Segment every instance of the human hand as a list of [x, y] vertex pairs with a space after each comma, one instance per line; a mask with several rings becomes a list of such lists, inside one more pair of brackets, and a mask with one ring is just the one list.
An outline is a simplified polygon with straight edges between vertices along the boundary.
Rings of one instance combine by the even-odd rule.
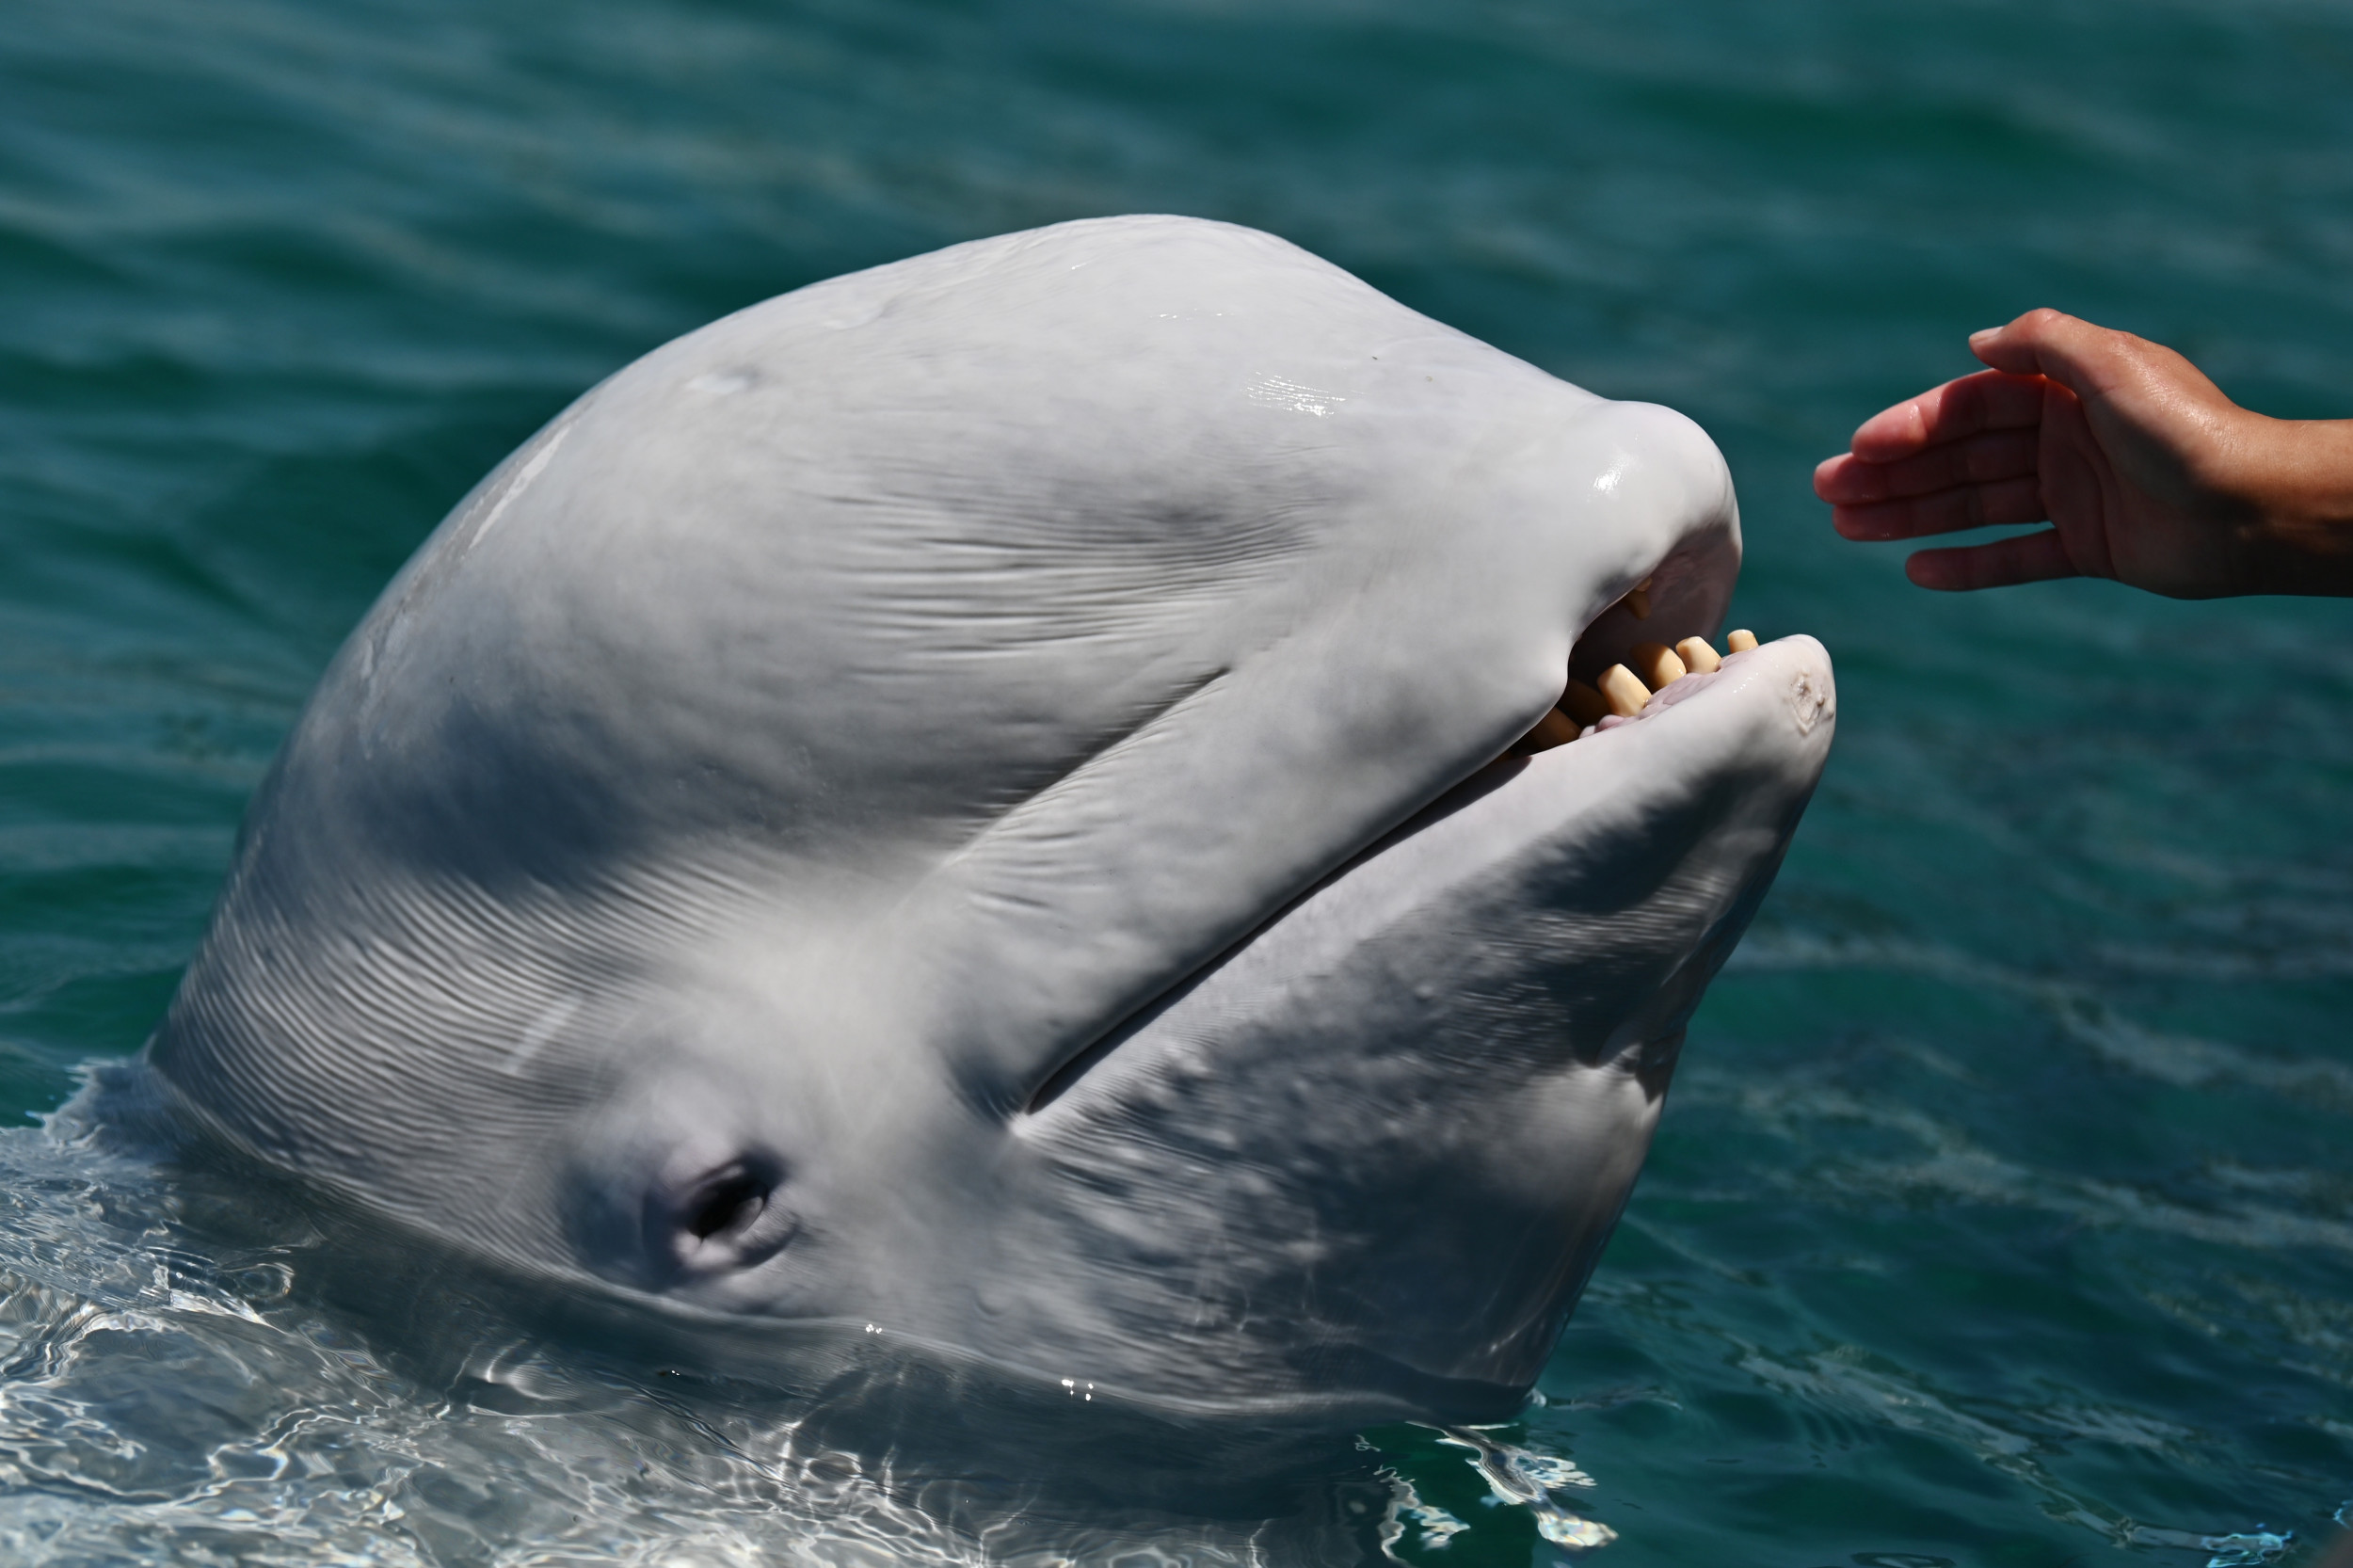
[[1982, 544], [1917, 552], [1907, 561], [1907, 575], [1919, 586], [1958, 591], [2077, 575], [2108, 577], [2174, 598], [2255, 593], [2353, 594], [2353, 421], [2274, 421], [2236, 406], [2186, 359], [2158, 344], [2043, 308], [1970, 338], [1970, 348], [1992, 368], [1947, 383], [1876, 414], [1855, 432], [1850, 450], [1817, 466], [1814, 483], [1841, 536], [1861, 541], [1908, 538], [1988, 525], [2052, 521], [2052, 528]]

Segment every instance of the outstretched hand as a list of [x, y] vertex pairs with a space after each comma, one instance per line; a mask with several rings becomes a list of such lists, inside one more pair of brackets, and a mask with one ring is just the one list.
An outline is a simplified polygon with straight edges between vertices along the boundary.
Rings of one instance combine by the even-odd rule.
[[1910, 538], [1988, 525], [2051, 521], [2052, 528], [1977, 545], [1918, 552], [1906, 562], [1910, 580], [1929, 589], [1973, 589], [2076, 575], [2108, 577], [2174, 598], [2255, 593], [2353, 594], [2353, 421], [2275, 421], [2238, 407], [2184, 357], [2151, 342], [2044, 309], [1970, 338], [1971, 350], [1992, 368], [1945, 384], [1875, 415], [1855, 432], [1850, 450], [1818, 466], [1814, 482], [1842, 536], [1864, 541]]

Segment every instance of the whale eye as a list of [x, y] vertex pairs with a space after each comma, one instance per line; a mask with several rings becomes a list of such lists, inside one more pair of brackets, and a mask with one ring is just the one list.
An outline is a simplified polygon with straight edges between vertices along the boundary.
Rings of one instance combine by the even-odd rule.
[[762, 1156], [744, 1156], [706, 1171], [691, 1180], [673, 1186], [662, 1183], [648, 1195], [645, 1224], [648, 1252], [665, 1262], [672, 1278], [691, 1278], [751, 1267], [774, 1256], [790, 1242], [798, 1228], [796, 1218], [777, 1200], [784, 1173], [779, 1162]]
[[767, 1188], [747, 1171], [737, 1168], [725, 1173], [694, 1198], [694, 1208], [684, 1226], [697, 1240], [707, 1240], [720, 1232], [741, 1229], [756, 1219], [767, 1201]]

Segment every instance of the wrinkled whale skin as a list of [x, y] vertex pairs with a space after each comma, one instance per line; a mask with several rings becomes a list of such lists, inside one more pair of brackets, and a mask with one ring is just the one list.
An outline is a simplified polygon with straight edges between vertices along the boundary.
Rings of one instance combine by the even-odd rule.
[[[1764, 893], [1824, 760], [1833, 709], [1828, 660], [1809, 638], [1785, 638], [1679, 684], [1637, 720], [1536, 757], [1495, 761], [1560, 695], [1564, 670], [1649, 635], [1713, 630], [1740, 550], [1729, 475], [1706, 437], [1672, 410], [1600, 399], [1403, 307], [1273, 236], [1196, 219], [1127, 216], [1000, 236], [828, 281], [752, 307], [658, 348], [585, 394], [480, 484], [395, 579], [335, 660], [253, 802], [215, 920], [147, 1057], [183, 1113], [240, 1150], [520, 1277], [684, 1324], [725, 1324], [729, 1357], [828, 1323], [1113, 1397], [1196, 1409], [1492, 1416], [1538, 1372], [1635, 1179], [1689, 1014]], [[1647, 576], [1657, 610], [1646, 624], [1611, 606]]]

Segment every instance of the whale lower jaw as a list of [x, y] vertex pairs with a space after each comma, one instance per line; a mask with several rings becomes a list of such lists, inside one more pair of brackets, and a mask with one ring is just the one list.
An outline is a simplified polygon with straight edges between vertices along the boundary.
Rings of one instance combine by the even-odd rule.
[[[1070, 1066], [1014, 1128], [1016, 1144], [1063, 1186], [1062, 1235], [1040, 1254], [1082, 1253], [1096, 1264], [1084, 1290], [1064, 1290], [1048, 1318], [974, 1326], [985, 1339], [1067, 1347], [1069, 1371], [1143, 1398], [1184, 1398], [1160, 1373], [1174, 1360], [1194, 1382], [1365, 1413], [1408, 1410], [1485, 1419], [1533, 1383], [1615, 1223], [1645, 1155], [1688, 1019], [1768, 889], [1825, 759], [1834, 723], [1834, 688], [1821, 645], [1800, 635], [1740, 653], [1663, 690], [1635, 714], [1572, 744], [1492, 764], [1338, 872]], [[1184, 1355], [1136, 1356], [1132, 1336], [1174, 1320]], [[1193, 1256], [1181, 1303], [1166, 1299], [1170, 1255]], [[1155, 1183], [1148, 1224], [1134, 1214], [1146, 1175]]]

